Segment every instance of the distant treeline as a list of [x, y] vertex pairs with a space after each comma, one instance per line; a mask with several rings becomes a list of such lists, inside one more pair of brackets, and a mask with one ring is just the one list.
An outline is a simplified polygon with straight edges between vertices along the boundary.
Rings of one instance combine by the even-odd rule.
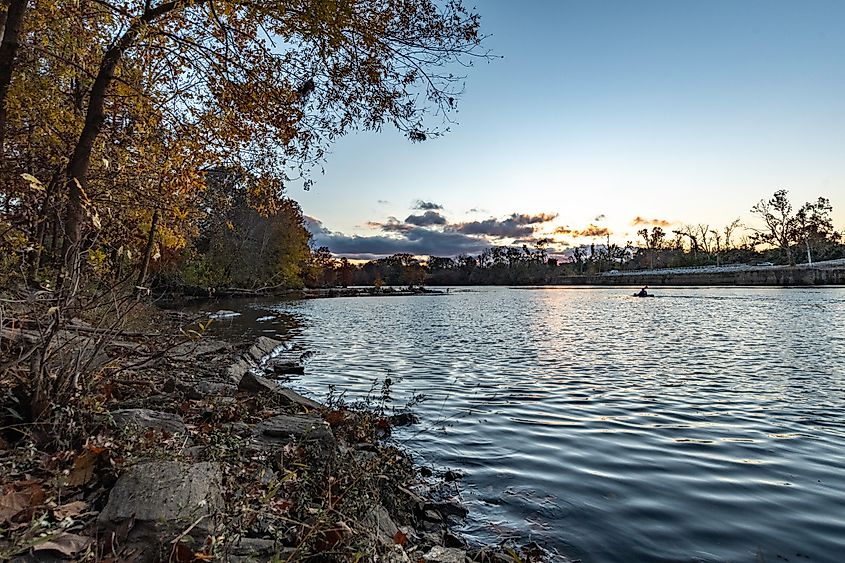
[[328, 248], [320, 248], [314, 255], [320, 257], [313, 266], [311, 281], [321, 286], [374, 285], [435, 285], [534, 284], [551, 283], [563, 276], [592, 275], [614, 270], [632, 270], [737, 264], [792, 264], [845, 258], [845, 238], [833, 228], [831, 203], [823, 197], [794, 211], [785, 190], [780, 190], [769, 200], [761, 200], [751, 211], [760, 218], [765, 226], [762, 230], [744, 230], [738, 219], [720, 230], [706, 225], [686, 225], [668, 233], [658, 226], [638, 231], [640, 241], [628, 241], [624, 246], [610, 242], [609, 237], [601, 242], [575, 248], [561, 256], [549, 256], [548, 241], [541, 240], [533, 246], [494, 246], [477, 255], [461, 255], [455, 258], [430, 256], [427, 260], [420, 260], [409, 254], [399, 254], [358, 265], [332, 258]]

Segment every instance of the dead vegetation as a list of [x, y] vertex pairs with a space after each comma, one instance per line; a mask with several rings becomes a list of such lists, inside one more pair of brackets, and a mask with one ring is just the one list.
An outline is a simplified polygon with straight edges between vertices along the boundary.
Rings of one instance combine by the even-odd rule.
[[[499, 561], [538, 560], [533, 555], [504, 549], [471, 550], [450, 528], [466, 511], [443, 491], [443, 480], [420, 476], [407, 455], [387, 441], [393, 424], [415, 422], [411, 414], [392, 418], [379, 406], [351, 408], [337, 400], [324, 407], [260, 375], [262, 360], [278, 343], [266, 338], [239, 346], [202, 337], [206, 325], [177, 313], [168, 313], [116, 292], [77, 306], [75, 316], [54, 309], [50, 297], [4, 298], [2, 312], [3, 390], [0, 421], [0, 560], [35, 561], [47, 558], [84, 561]], [[389, 393], [389, 381], [380, 392]]]

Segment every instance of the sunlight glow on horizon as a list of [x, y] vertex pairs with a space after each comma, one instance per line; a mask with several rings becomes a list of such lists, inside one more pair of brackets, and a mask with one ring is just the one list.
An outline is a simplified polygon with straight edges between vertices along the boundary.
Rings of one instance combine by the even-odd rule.
[[[616, 244], [638, 239], [632, 220], [638, 216], [678, 225], [704, 223], [720, 229], [738, 217], [744, 224], [755, 224], [749, 208], [784, 187], [795, 207], [822, 196], [832, 200], [835, 228], [845, 230], [845, 43], [837, 24], [845, 19], [845, 4], [824, 0], [805, 6], [785, 1], [713, 2], [698, 5], [660, 1], [641, 3], [536, 2], [523, 4], [490, 1], [479, 6], [484, 28], [492, 35], [488, 46], [506, 58], [470, 68], [456, 124], [446, 137], [412, 145], [394, 131], [356, 134], [338, 141], [310, 192], [291, 187], [287, 193], [330, 231], [362, 236], [386, 235], [366, 225], [408, 216], [417, 198], [439, 203], [450, 223], [508, 217], [514, 213], [556, 213], [557, 220], [541, 227], [547, 232], [559, 226], [582, 229], [592, 222], [611, 229]], [[589, 244], [593, 237], [569, 240]]]

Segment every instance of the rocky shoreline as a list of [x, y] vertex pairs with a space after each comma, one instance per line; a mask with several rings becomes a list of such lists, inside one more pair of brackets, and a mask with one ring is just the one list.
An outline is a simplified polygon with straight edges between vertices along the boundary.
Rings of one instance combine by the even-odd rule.
[[98, 382], [98, 394], [74, 408], [82, 439], [66, 450], [42, 451], [38, 448], [0, 444], [0, 469], [6, 472], [0, 504], [0, 559], [19, 562], [71, 560], [152, 562], [157, 561], [380, 561], [440, 563], [546, 561], [546, 554], [537, 546], [471, 546], [451, 528], [468, 514], [454, 496], [454, 472], [443, 475], [415, 468], [409, 456], [389, 442], [392, 427], [415, 422], [414, 416], [316, 402], [276, 383], [272, 376], [302, 367], [273, 355], [282, 343], [262, 336], [256, 342], [239, 345], [203, 338], [169, 345], [163, 354], [160, 339], [138, 338], [110, 343], [104, 350], [113, 375]]

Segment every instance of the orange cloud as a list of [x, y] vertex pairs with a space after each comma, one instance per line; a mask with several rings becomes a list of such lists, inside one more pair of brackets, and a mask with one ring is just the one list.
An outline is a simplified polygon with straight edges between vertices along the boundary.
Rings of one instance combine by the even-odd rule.
[[649, 225], [654, 226], [667, 227], [671, 226], [673, 222], [661, 219], [647, 219], [640, 216], [636, 216], [632, 221], [630, 225], [635, 226]]
[[590, 223], [586, 228], [582, 230], [572, 229], [568, 227], [557, 227], [553, 232], [553, 234], [560, 235], [570, 235], [574, 237], [603, 237], [612, 234], [608, 228], [598, 226]]

